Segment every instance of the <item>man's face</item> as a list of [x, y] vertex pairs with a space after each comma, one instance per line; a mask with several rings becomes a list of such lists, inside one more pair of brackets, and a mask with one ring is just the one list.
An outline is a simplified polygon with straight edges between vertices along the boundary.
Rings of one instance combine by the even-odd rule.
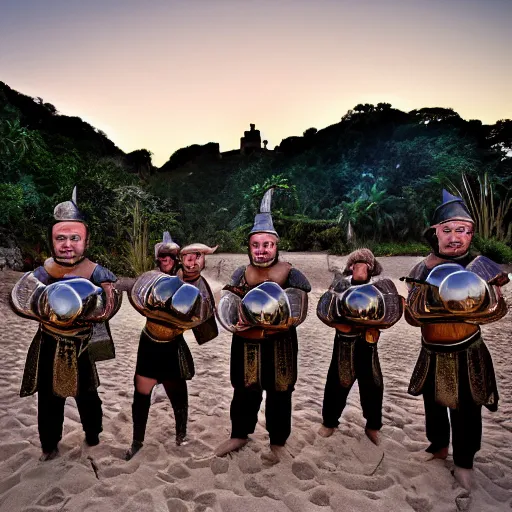
[[157, 264], [160, 270], [165, 273], [170, 273], [173, 268], [175, 264], [175, 261], [170, 254], [162, 254], [157, 257]]
[[369, 268], [367, 264], [362, 262], [357, 262], [352, 267], [352, 281], [355, 283], [366, 283], [369, 279]]
[[200, 273], [205, 267], [205, 255], [200, 252], [193, 252], [182, 255], [181, 259], [183, 267], [183, 273], [186, 278], [192, 278], [199, 277]]
[[252, 262], [257, 266], [261, 266], [263, 267], [271, 265], [275, 260], [277, 253], [277, 236], [267, 233], [258, 233], [251, 236], [249, 242], [249, 246]]
[[85, 252], [87, 241], [87, 229], [85, 225], [79, 222], [69, 221], [56, 223], [52, 228], [52, 242], [56, 260], [71, 264], [75, 263], [81, 259]]
[[474, 233], [474, 227], [471, 222], [463, 221], [450, 221], [436, 226], [436, 235], [438, 239], [439, 251], [441, 255], [453, 256], [455, 257], [464, 255], [469, 249]]

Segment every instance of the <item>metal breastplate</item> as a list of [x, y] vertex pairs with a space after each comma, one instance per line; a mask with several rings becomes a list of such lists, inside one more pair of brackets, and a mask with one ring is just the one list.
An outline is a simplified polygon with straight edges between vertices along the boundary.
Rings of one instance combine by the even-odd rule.
[[171, 276], [159, 271], [151, 271], [143, 274], [135, 282], [129, 295], [130, 301], [137, 311], [148, 318], [162, 324], [166, 324], [184, 330], [192, 328], [200, 324], [212, 316], [214, 306], [210, 291], [204, 283], [203, 279], [199, 278], [193, 285], [183, 282], [178, 276]]
[[352, 285], [350, 279], [343, 278], [338, 282], [320, 298], [317, 309], [318, 316], [327, 324], [350, 323], [359, 326], [383, 329], [390, 327], [399, 320], [403, 312], [402, 299], [399, 295], [392, 281], [388, 279], [381, 279], [372, 284]]
[[446, 263], [434, 267], [423, 282], [415, 282], [409, 294], [408, 303], [410, 314], [416, 319], [424, 323], [463, 322], [475, 324], [483, 324], [493, 322], [503, 317], [507, 311], [506, 304], [497, 287], [487, 282], [479, 275], [471, 270], [469, 264], [466, 268], [454, 263]]

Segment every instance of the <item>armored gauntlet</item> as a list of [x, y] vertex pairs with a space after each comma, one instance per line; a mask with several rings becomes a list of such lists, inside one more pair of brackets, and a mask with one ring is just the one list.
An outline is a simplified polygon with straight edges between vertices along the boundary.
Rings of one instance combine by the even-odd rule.
[[218, 305], [217, 313], [220, 322], [228, 331], [237, 332], [256, 327], [266, 330], [286, 330], [303, 322], [307, 312], [307, 294], [302, 290], [295, 288], [282, 289], [276, 282], [264, 282], [250, 290], [242, 298], [231, 291], [225, 291]]
[[101, 287], [96, 286], [89, 280], [82, 278], [72, 278], [59, 281], [49, 285], [45, 285], [36, 278], [33, 273], [29, 271], [20, 279], [13, 289], [11, 296], [13, 307], [19, 314], [36, 319], [44, 323], [57, 327], [64, 328], [79, 325], [85, 325], [95, 322], [102, 322], [108, 319], [120, 308], [120, 294], [110, 285], [108, 293]]
[[130, 300], [135, 309], [148, 318], [173, 325], [183, 329], [191, 329], [202, 323], [213, 315], [214, 307], [209, 292], [205, 289], [183, 282], [178, 276], [171, 276], [158, 271], [150, 271], [139, 277], [134, 284], [130, 296]]

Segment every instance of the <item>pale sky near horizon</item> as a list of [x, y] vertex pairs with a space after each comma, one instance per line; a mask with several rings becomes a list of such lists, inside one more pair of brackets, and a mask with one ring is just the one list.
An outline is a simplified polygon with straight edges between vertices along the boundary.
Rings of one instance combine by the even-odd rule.
[[240, 136], [254, 122], [271, 149], [287, 136], [298, 135], [313, 126], [319, 129], [337, 122], [355, 104], [387, 102], [404, 111], [425, 107], [451, 107], [465, 119], [479, 119], [488, 125], [512, 116], [512, 68], [509, 61], [512, 44], [512, 0], [261, 0], [257, 2], [238, 0], [0, 0], [0, 80], [22, 93], [43, 98], [64, 114], [78, 116], [106, 133], [124, 152], [145, 148], [152, 152], [155, 165], [161, 166], [177, 148], [218, 141], [222, 151], [238, 148]]

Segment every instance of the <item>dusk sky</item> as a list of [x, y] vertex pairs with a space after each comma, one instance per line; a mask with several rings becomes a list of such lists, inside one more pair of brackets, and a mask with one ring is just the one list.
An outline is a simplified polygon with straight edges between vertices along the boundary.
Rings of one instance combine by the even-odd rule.
[[152, 151], [154, 164], [161, 166], [176, 149], [196, 143], [219, 142], [222, 151], [238, 148], [240, 135], [254, 122], [271, 149], [285, 137], [299, 135], [309, 127], [321, 128], [339, 121], [346, 111], [359, 103], [387, 102], [404, 111], [430, 106], [451, 107], [465, 119], [479, 119], [488, 124], [512, 116], [512, 68], [509, 57], [512, 46], [512, 0], [276, 0], [272, 1], [214, 0], [0, 0], [0, 81], [25, 94], [42, 97], [64, 114], [78, 116], [101, 130], [125, 152], [143, 148]]

